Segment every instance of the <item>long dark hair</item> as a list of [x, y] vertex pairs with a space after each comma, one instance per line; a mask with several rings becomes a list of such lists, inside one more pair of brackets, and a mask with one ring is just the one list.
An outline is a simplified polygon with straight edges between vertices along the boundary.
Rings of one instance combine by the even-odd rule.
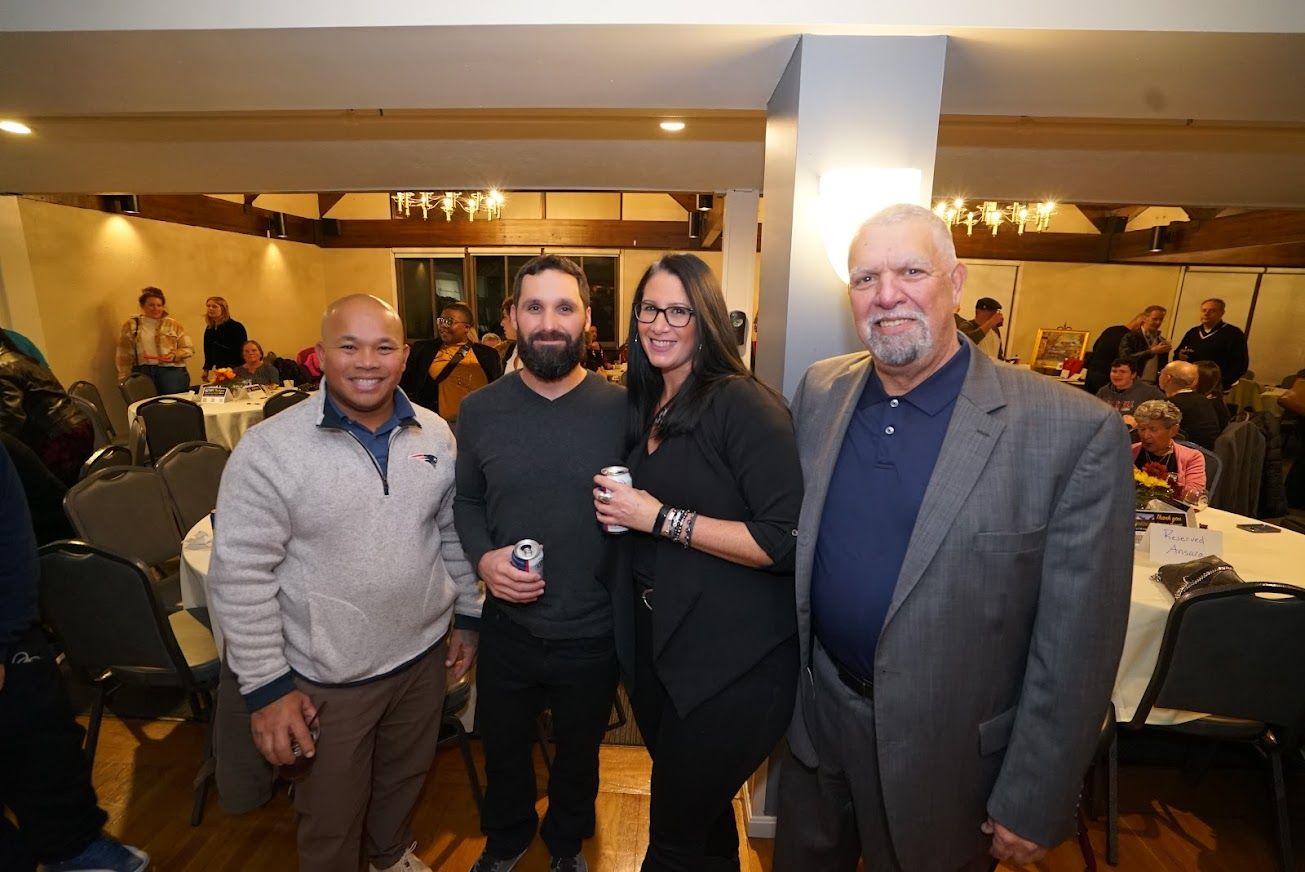
[[697, 323], [697, 345], [693, 352], [691, 372], [669, 404], [657, 428], [659, 439], [690, 432], [695, 429], [716, 388], [728, 381], [736, 379], [755, 379], [739, 355], [720, 284], [708, 266], [692, 254], [669, 254], [650, 265], [639, 281], [630, 313], [627, 382], [629, 405], [627, 435], [631, 445], [638, 444], [651, 429], [656, 408], [664, 389], [662, 373], [650, 363], [638, 336], [639, 323], [635, 315], [642, 302], [646, 284], [657, 273], [667, 273], [676, 277], [683, 286]]

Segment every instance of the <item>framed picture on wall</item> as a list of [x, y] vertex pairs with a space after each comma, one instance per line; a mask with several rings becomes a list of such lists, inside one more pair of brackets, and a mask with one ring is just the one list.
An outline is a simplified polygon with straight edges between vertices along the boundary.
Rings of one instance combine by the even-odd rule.
[[1089, 332], [1062, 327], [1060, 328], [1041, 328], [1037, 329], [1032, 359], [1032, 368], [1037, 371], [1052, 373], [1059, 372], [1067, 359], [1083, 359], [1086, 351], [1089, 336]]

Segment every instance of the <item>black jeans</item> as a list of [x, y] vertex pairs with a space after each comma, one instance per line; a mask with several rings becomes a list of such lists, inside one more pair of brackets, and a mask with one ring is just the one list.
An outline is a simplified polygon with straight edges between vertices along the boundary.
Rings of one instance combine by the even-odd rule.
[[99, 807], [92, 787], [90, 767], [81, 747], [84, 732], [78, 724], [51, 649], [35, 627], [21, 641], [5, 663], [5, 684], [0, 691], [0, 806], [11, 810], [19, 825], [16, 830], [0, 812], [0, 870], [24, 872], [35, 869], [35, 862], [56, 862], [74, 857], [98, 837], [107, 817]]
[[618, 674], [613, 637], [561, 640], [539, 639], [511, 620], [487, 597], [483, 613], [478, 653], [476, 722], [485, 752], [487, 784], [480, 827], [487, 837], [486, 852], [493, 858], [516, 857], [530, 845], [538, 823], [532, 750], [539, 716], [545, 707], [551, 710], [555, 749], [548, 788], [549, 803], [540, 834], [554, 857], [574, 856], [595, 830], [595, 803], [599, 784], [598, 751], [612, 709]]
[[651, 612], [636, 599], [636, 662], [635, 693], [631, 700], [635, 718], [653, 761], [649, 848], [641, 868], [646, 872], [697, 872], [739, 870], [738, 835], [732, 802], [740, 787], [776, 747], [790, 721], [795, 700], [799, 662], [796, 636], [776, 647], [747, 672], [710, 699], [681, 717], [656, 674], [651, 651]]

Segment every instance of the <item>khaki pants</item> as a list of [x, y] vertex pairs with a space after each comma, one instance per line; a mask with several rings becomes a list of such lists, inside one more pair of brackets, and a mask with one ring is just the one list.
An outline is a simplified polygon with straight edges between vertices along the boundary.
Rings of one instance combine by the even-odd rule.
[[298, 846], [300, 869], [313, 872], [358, 872], [364, 831], [366, 858], [381, 870], [397, 862], [413, 840], [409, 825], [413, 809], [434, 758], [446, 685], [446, 640], [401, 674], [349, 688], [319, 687], [296, 678], [297, 686], [320, 707], [327, 703], [320, 717], [320, 732], [315, 761], [308, 777], [295, 787], [295, 806], [298, 813]]

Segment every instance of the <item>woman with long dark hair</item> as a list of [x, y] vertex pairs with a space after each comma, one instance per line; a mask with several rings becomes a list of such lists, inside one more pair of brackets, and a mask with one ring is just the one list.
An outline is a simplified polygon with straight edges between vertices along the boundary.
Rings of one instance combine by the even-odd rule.
[[692, 255], [667, 255], [652, 265], [638, 284], [629, 326], [629, 462], [633, 487], [597, 475], [594, 502], [599, 522], [630, 528], [611, 582], [618, 651], [638, 724], [653, 761], [649, 847], [643, 870], [738, 870], [738, 843], [732, 801], [739, 788], [774, 748], [788, 724], [794, 701], [798, 666], [793, 571], [802, 479], [791, 420], [782, 399], [750, 373], [738, 354], [720, 286], [705, 263]]

